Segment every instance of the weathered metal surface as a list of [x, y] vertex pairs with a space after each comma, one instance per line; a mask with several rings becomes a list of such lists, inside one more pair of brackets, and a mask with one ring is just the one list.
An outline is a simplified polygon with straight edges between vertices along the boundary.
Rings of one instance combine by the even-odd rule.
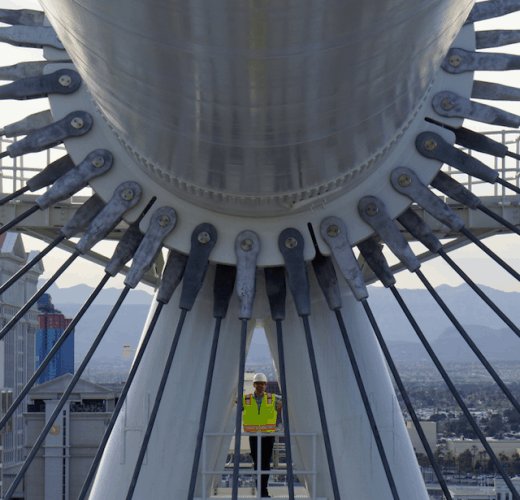
[[[335, 181], [357, 173], [347, 184], [353, 186], [368, 174], [360, 168], [370, 160], [381, 162], [380, 150], [390, 148], [421, 102], [435, 72], [469, 12], [472, 0], [458, 2], [425, 0], [350, 2], [254, 0], [250, 2], [218, 0], [201, 5], [195, 0], [180, 0], [151, 6], [149, 1], [135, 0], [130, 8], [117, 9], [101, 0], [78, 3], [65, 0], [43, 0], [45, 11], [98, 105], [124, 141], [141, 158], [143, 167], [176, 193], [188, 198], [191, 189], [200, 194], [202, 204], [205, 196], [239, 196], [253, 204], [254, 197], [301, 193], [314, 189], [322, 193], [334, 188]], [[223, 202], [223, 210], [232, 210]]]

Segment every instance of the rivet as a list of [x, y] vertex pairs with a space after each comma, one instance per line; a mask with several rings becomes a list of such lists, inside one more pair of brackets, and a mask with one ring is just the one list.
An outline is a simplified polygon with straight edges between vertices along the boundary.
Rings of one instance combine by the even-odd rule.
[[452, 109], [455, 105], [455, 103], [452, 99], [446, 98], [444, 98], [441, 102], [441, 106], [444, 110], [448, 111]]
[[84, 126], [84, 122], [81, 118], [77, 117], [71, 121], [71, 125], [73, 128], [77, 130], [82, 128]]
[[121, 194], [121, 196], [125, 201], [129, 201], [133, 199], [134, 197], [134, 192], [130, 189], [125, 189]]
[[453, 54], [455, 55], [451, 55], [449, 59], [449, 64], [453, 67], [457, 67], [461, 65], [462, 59], [459, 55]]
[[403, 174], [399, 176], [398, 181], [399, 185], [403, 187], [408, 187], [411, 183], [412, 182], [410, 178], [407, 174]]
[[204, 231], [199, 233], [197, 238], [198, 240], [201, 244], [205, 244], [209, 242], [211, 238], [210, 237], [209, 233], [208, 233]]
[[378, 212], [378, 207], [373, 203], [371, 203], [367, 205], [365, 209], [365, 213], [369, 216], [373, 216], [377, 214]]
[[71, 77], [68, 75], [62, 75], [58, 80], [60, 85], [64, 87], [67, 87], [71, 85], [72, 81]]
[[159, 225], [162, 227], [163, 227], [167, 226], [170, 222], [170, 218], [166, 215], [162, 215], [158, 220]]
[[298, 244], [298, 243], [295, 237], [290, 237], [285, 240], [285, 244], [286, 248], [290, 249], [294, 249]]
[[328, 236], [333, 237], [333, 238], [338, 236], [340, 232], [339, 228], [337, 225], [333, 224], [329, 226], [328, 225], [327, 232]]
[[251, 250], [253, 250], [252, 249], [254, 245], [252, 240], [250, 239], [244, 239], [241, 243], [241, 245], [240, 245], [242, 249], [243, 250], [247, 252]]
[[437, 145], [436, 141], [432, 138], [429, 139], [428, 139], [424, 142], [424, 146], [425, 150], [430, 151], [432, 151], [436, 149], [438, 145]]
[[104, 158], [101, 156], [96, 156], [92, 161], [92, 165], [96, 168], [100, 168], [104, 166], [105, 162]]

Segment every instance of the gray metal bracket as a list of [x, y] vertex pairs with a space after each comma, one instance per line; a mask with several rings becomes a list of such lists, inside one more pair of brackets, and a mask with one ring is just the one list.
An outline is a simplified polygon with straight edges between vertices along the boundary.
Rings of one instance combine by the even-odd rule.
[[92, 152], [75, 168], [70, 170], [56, 180], [50, 189], [36, 200], [36, 204], [43, 210], [58, 202], [68, 198], [87, 185], [88, 181], [94, 178], [104, 174], [112, 167], [113, 161], [113, 156], [109, 151], [100, 149]]
[[431, 182], [432, 187], [440, 191], [450, 198], [474, 210], [476, 210], [481, 204], [481, 199], [441, 170]]
[[46, 110], [31, 115], [19, 121], [6, 126], [0, 130], [0, 136], [3, 135], [9, 138], [19, 136], [25, 135], [37, 129], [50, 125], [55, 122], [50, 110]]
[[256, 265], [258, 254], [260, 250], [260, 241], [258, 235], [252, 231], [247, 230], [240, 233], [235, 240], [235, 251], [237, 258], [237, 270], [235, 284], [239, 303], [238, 308], [238, 319], [251, 319], [254, 300], [256, 292], [256, 278], [257, 270]]
[[197, 226], [192, 233], [191, 238], [191, 249], [188, 258], [184, 275], [182, 292], [179, 304], [179, 308], [190, 311], [203, 284], [209, 263], [209, 256], [216, 243], [218, 235], [216, 229], [212, 224], [206, 223], [202, 223]]
[[48, 149], [61, 143], [64, 139], [81, 136], [85, 134], [91, 129], [93, 122], [91, 115], [84, 111], [75, 111], [62, 119], [50, 125], [34, 131], [30, 133], [23, 139], [14, 143], [7, 147], [6, 152], [2, 153], [0, 157], [9, 156], [13, 158], [22, 155], [41, 151]]
[[304, 241], [303, 237], [299, 231], [293, 228], [288, 228], [281, 232], [279, 236], [278, 243], [279, 248], [284, 258], [289, 284], [299, 317], [308, 316], [311, 314], [310, 300], [310, 289], [304, 256]]
[[474, 80], [471, 97], [476, 99], [491, 100], [520, 101], [520, 89], [513, 87], [494, 83]]
[[405, 167], [398, 167], [392, 171], [390, 178], [392, 185], [396, 191], [408, 197], [424, 208], [431, 215], [454, 231], [459, 232], [465, 225], [464, 221], [453, 212], [453, 210], [423, 184], [413, 170]]
[[474, 176], [486, 182], [495, 183], [499, 177], [499, 173], [478, 160], [472, 157], [445, 141], [440, 135], [433, 132], [423, 132], [416, 137], [416, 148], [420, 154], [428, 158], [437, 160], [452, 166], [469, 175]]
[[129, 181], [120, 185], [115, 191], [112, 197], [101, 211], [92, 222], [76, 246], [76, 250], [83, 254], [87, 252], [96, 244], [100, 241], [105, 238], [120, 221], [124, 213], [135, 206], [140, 200], [142, 193], [140, 185], [133, 181]]
[[0, 67], [0, 80], [7, 80], [11, 81], [31, 77], [39, 76], [44, 74], [44, 68], [49, 64], [48, 61], [34, 61], [30, 62], [23, 62], [15, 64], [15, 65]]
[[17, 10], [7, 9], [0, 9], [0, 22], [7, 24], [13, 25], [36, 26], [43, 26], [45, 18], [44, 12], [30, 9], [21, 9]]
[[485, 31], [478, 31], [475, 33], [476, 45], [476, 49], [482, 49], [500, 47], [520, 42], [520, 30], [487, 30]]
[[368, 292], [363, 277], [362, 273], [348, 239], [347, 227], [339, 217], [331, 216], [324, 219], [320, 226], [320, 232], [322, 237], [330, 248], [335, 258], [341, 272], [357, 300], [360, 301], [368, 297]]
[[358, 205], [358, 211], [362, 219], [376, 231], [389, 248], [404, 264], [412, 272], [420, 268], [420, 262], [414, 254], [406, 240], [394, 223], [387, 211], [383, 202], [379, 199], [373, 196], [365, 196], [360, 201]]
[[185, 271], [188, 256], [175, 251], [171, 250], [168, 257], [167, 262], [162, 275], [159, 290], [157, 294], [156, 300], [163, 304], [167, 304], [181, 281]]
[[64, 50], [64, 46], [59, 40], [53, 28], [44, 26], [24, 26], [18, 25], [16, 26], [0, 28], [0, 41], [15, 46], [33, 48], [42, 48], [46, 46]]
[[483, 71], [504, 71], [520, 69], [520, 56], [500, 53], [484, 53], [472, 51], [468, 51], [460, 48], [451, 48], [445, 58], [441, 66], [444, 71], [453, 74], [459, 74], [464, 72]]
[[520, 127], [520, 117], [497, 108], [475, 102], [450, 91], [444, 91], [436, 94], [432, 100], [432, 107], [435, 112], [441, 116], [465, 118], [493, 125], [500, 125], [515, 128]]
[[133, 258], [132, 266], [125, 280], [125, 285], [131, 288], [135, 288], [144, 275], [151, 267], [162, 247], [162, 243], [164, 239], [175, 227], [177, 220], [177, 215], [174, 209], [170, 207], [160, 207], [151, 217], [148, 229]]
[[490, 1], [479, 2], [474, 5], [472, 10], [465, 23], [468, 24], [483, 20], [495, 18], [520, 10], [520, 0], [488, 0]]
[[82, 79], [76, 71], [69, 69], [59, 69], [53, 73], [19, 79], [10, 84], [0, 86], [0, 99], [4, 100], [8, 99], [21, 100], [35, 99], [39, 98], [46, 97], [50, 94], [70, 94], [78, 90], [81, 85]]
[[388, 288], [396, 284], [396, 280], [383, 254], [381, 247], [373, 236], [358, 244], [358, 248], [360, 251], [363, 258], [368, 266], [374, 273], [384, 286]]
[[97, 215], [101, 211], [105, 205], [104, 201], [98, 195], [94, 195], [88, 200], [78, 209], [74, 215], [61, 229], [61, 234], [66, 238], [71, 238], [88, 225]]
[[436, 254], [442, 248], [442, 244], [433, 232], [423, 220], [423, 219], [416, 214], [413, 209], [409, 208], [396, 219], [401, 223], [406, 230], [425, 246], [427, 247], [429, 251]]

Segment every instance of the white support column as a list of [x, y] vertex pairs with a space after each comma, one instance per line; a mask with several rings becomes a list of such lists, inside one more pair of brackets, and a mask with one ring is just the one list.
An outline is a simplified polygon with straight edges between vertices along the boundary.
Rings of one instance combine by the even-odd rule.
[[[388, 499], [392, 496], [341, 334], [334, 313], [328, 309], [310, 266], [308, 270], [311, 287], [311, 310], [310, 323], [340, 492], [346, 498], [361, 500]], [[340, 278], [343, 302], [342, 312], [359, 367], [401, 500], [427, 500], [428, 496], [424, 484], [381, 351], [362, 306], [353, 297], [344, 280]], [[333, 499], [333, 495], [306, 342], [301, 318], [297, 316], [292, 297], [288, 290], [287, 305], [287, 317], [283, 324], [284, 347], [291, 432], [317, 431], [318, 435], [317, 444], [317, 496]], [[310, 469], [312, 465], [312, 442], [308, 438], [296, 437], [292, 439], [294, 460], [297, 469]], [[275, 326], [270, 320], [265, 322], [267, 339], [278, 373], [278, 355]], [[299, 478], [312, 491], [312, 476]]]
[[[213, 268], [211, 267], [192, 311], [188, 313], [173, 362], [168, 381], [148, 447], [147, 459], [142, 467], [133, 500], [149, 498], [186, 498], [188, 491], [215, 321], [212, 315], [213, 305]], [[90, 495], [90, 500], [125, 500], [149, 416], [180, 314], [178, 306], [182, 283], [161, 314], [123, 409], [109, 441]], [[229, 308], [228, 316], [222, 324], [205, 432], [231, 432], [234, 427], [234, 403], [238, 379], [239, 348], [241, 322], [236, 318], [237, 301], [234, 295]], [[232, 437], [207, 437], [207, 468], [223, 468]], [[202, 497], [200, 468], [195, 497]], [[254, 321], [250, 321], [248, 336], [248, 347], [252, 337]], [[212, 481], [208, 480], [206, 494], [209, 495]], [[142, 404], [149, 397], [149, 405]], [[134, 432], [124, 432], [130, 428]]]

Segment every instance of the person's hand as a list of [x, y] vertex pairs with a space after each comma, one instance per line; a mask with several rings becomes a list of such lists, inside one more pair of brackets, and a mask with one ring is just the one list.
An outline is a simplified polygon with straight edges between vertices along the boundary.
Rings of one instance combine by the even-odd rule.
[[277, 412], [280, 412], [282, 408], [282, 401], [279, 401], [278, 405], [277, 406]]

